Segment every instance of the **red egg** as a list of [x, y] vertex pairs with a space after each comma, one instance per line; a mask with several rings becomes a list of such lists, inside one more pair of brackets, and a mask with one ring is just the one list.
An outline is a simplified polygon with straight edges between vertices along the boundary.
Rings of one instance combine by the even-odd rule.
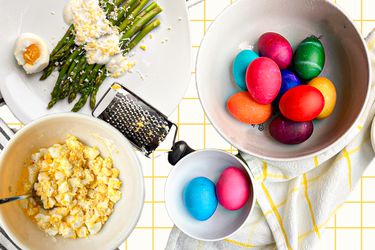
[[293, 51], [291, 46], [287, 39], [279, 34], [271, 32], [263, 34], [259, 39], [258, 44], [258, 48], [260, 56], [262, 56], [270, 58], [276, 62], [280, 69], [286, 69], [291, 63], [293, 56]]
[[290, 89], [282, 96], [279, 105], [280, 112], [287, 118], [293, 121], [300, 122], [304, 122], [312, 120], [316, 118], [320, 114], [324, 107], [325, 102], [323, 96], [319, 90], [313, 87], [306, 85], [302, 85]]
[[246, 74], [246, 80], [247, 88], [251, 96], [254, 100], [260, 104], [268, 104], [272, 102], [277, 96], [279, 92], [281, 85], [281, 73], [279, 68], [276, 63], [272, 60], [265, 57], [261, 57], [256, 59], [248, 66]]

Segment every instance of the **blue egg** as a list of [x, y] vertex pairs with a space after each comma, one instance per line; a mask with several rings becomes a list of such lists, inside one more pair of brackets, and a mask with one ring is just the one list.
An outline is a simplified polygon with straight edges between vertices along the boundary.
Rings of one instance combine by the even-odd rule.
[[259, 57], [256, 53], [251, 50], [244, 50], [237, 54], [237, 55], [233, 62], [232, 68], [232, 72], [235, 83], [243, 90], [247, 90], [246, 82], [245, 78], [248, 65], [254, 60]]
[[285, 69], [286, 70], [281, 70], [282, 80], [282, 82], [280, 90], [278, 95], [274, 102], [275, 106], [279, 107], [278, 106], [278, 104], [283, 94], [288, 90], [294, 87], [301, 85], [301, 81], [292, 71]]
[[184, 189], [183, 196], [184, 204], [190, 214], [196, 219], [200, 221], [204, 221], [210, 218], [214, 213], [218, 205], [218, 201], [216, 196], [215, 185], [212, 181], [207, 178], [203, 177], [197, 177], [190, 181]]

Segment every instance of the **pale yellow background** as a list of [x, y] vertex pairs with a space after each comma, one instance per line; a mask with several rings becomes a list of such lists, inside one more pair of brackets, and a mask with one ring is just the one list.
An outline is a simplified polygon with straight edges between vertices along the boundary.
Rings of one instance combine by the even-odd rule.
[[[375, 165], [369, 168], [349, 198], [331, 219], [316, 249], [322, 250], [327, 249], [335, 249], [346, 250], [363, 249], [370, 250], [375, 249]], [[167, 163], [166, 156], [161, 148], [155, 155], [164, 154], [158, 158], [153, 155], [152, 159], [147, 159], [141, 155], [138, 157], [142, 160], [146, 189], [146, 198], [142, 216], [136, 228], [130, 237], [120, 248], [124, 250], [145, 250], [164, 249], [171, 229], [173, 225], [166, 212], [164, 205], [164, 185], [171, 166]], [[177, 123], [180, 127], [178, 138], [189, 142], [191, 146], [197, 149], [212, 148], [218, 148], [232, 152], [236, 151], [218, 135], [205, 116], [200, 105], [195, 86], [195, 79], [194, 68], [192, 68], [192, 80], [188, 91], [175, 113], [171, 116], [171, 120]], [[192, 50], [193, 56], [192, 67], [194, 67], [196, 55], [199, 49], [200, 42], [205, 32], [214, 19], [223, 9], [231, 4], [232, 0], [205, 0], [204, 2], [189, 9], [192, 38]], [[375, 26], [375, 0], [338, 0], [332, 1], [344, 9], [357, 26], [364, 36]], [[19, 130], [22, 126], [11, 114], [6, 107], [1, 107], [0, 116], [12, 127]], [[169, 28], [165, 24], [162, 29]], [[172, 0], [176, 2], [185, 0]], [[253, 0], [248, 0], [251, 5]]]

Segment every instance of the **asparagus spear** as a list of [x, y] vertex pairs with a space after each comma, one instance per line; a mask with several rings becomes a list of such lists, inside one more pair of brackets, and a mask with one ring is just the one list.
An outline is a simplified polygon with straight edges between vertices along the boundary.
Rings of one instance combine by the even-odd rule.
[[130, 22], [132, 22], [136, 17], [138, 14], [144, 7], [148, 2], [148, 0], [141, 0], [139, 4], [126, 18], [119, 26], [119, 28], [122, 32], [123, 31], [126, 29]]
[[88, 98], [93, 90], [92, 81], [97, 78], [96, 77], [98, 74], [99, 69], [100, 71], [101, 65], [96, 65], [93, 70], [88, 80], [89, 80], [89, 83], [82, 89], [81, 93], [81, 97], [78, 101], [74, 106], [72, 110], [74, 112], [78, 112], [86, 103]]
[[136, 0], [129, 0], [125, 2], [125, 3], [120, 9], [116, 16], [116, 18], [111, 18], [109, 19], [111, 23], [117, 26], [127, 15], [128, 13], [132, 11], [132, 8], [134, 8], [135, 4], [138, 1]]
[[63, 99], [69, 95], [70, 90], [70, 86], [74, 85], [73, 82], [74, 81], [76, 76], [79, 72], [82, 65], [86, 63], [86, 59], [84, 56], [79, 59], [79, 62], [71, 65], [68, 72], [68, 76], [60, 87], [61, 89], [61, 91], [59, 97], [61, 99]]
[[[126, 53], [136, 46], [144, 37], [154, 29], [160, 25], [160, 20], [157, 19], [152, 22], [146, 25], [134, 38], [128, 45], [124, 45], [124, 49], [125, 53]], [[106, 77], [106, 73], [105, 71], [102, 75], [97, 78], [94, 86], [93, 86], [91, 95], [90, 100], [90, 105], [91, 109], [94, 109], [96, 104], [96, 96], [99, 88], [103, 81], [104, 81]], [[75, 110], [79, 111], [81, 107], [78, 104], [76, 108], [75, 106]]]
[[51, 100], [48, 106], [49, 110], [58, 100], [58, 97], [60, 93], [60, 86], [61, 82], [65, 79], [66, 75], [66, 73], [68, 70], [71, 62], [77, 57], [80, 52], [77, 48], [70, 56], [67, 60], [67, 61], [61, 69], [57, 80], [54, 88], [51, 94]]
[[152, 31], [152, 30], [160, 25], [160, 20], [158, 19], [156, 19], [149, 24], [140, 31], [128, 45], [126, 49], [124, 50], [127, 52], [133, 49], [148, 33]]
[[72, 36], [74, 29], [74, 25], [70, 25], [68, 29], [61, 40], [60, 40], [51, 53], [50, 56], [54, 56], [59, 50], [60, 49], [64, 46], [69, 39], [70, 36]]
[[84, 72], [78, 81], [75, 82], [72, 90], [70, 94], [69, 95], [68, 102], [70, 103], [76, 98], [77, 94], [84, 86], [84, 81], [89, 82], [88, 77], [92, 72], [91, 72], [95, 65], [96, 64], [91, 64], [86, 67], [83, 72]]
[[[145, 11], [142, 17], [138, 18], [139, 17], [136, 18], [134, 23], [123, 35], [121, 39], [121, 42], [125, 42], [128, 40], [146, 24], [151, 20], [158, 14], [163, 10], [155, 3], [154, 7], [151, 10], [151, 8], [146, 12], [147, 9], [145, 9]], [[151, 3], [150, 7], [152, 5]]]

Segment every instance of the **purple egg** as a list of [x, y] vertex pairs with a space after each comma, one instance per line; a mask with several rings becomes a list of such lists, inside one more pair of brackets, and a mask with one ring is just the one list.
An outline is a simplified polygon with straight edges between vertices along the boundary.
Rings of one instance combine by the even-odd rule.
[[301, 81], [292, 71], [288, 70], [281, 70], [282, 80], [282, 82], [280, 90], [278, 95], [273, 104], [274, 104], [274, 107], [278, 108], [278, 105], [281, 98], [284, 93], [290, 89], [297, 86], [301, 85]]
[[295, 122], [288, 119], [280, 115], [271, 122], [269, 126], [269, 131], [272, 137], [281, 143], [286, 144], [298, 144], [303, 142], [307, 140], [312, 135], [313, 131], [313, 125], [312, 121], [302, 122]]

